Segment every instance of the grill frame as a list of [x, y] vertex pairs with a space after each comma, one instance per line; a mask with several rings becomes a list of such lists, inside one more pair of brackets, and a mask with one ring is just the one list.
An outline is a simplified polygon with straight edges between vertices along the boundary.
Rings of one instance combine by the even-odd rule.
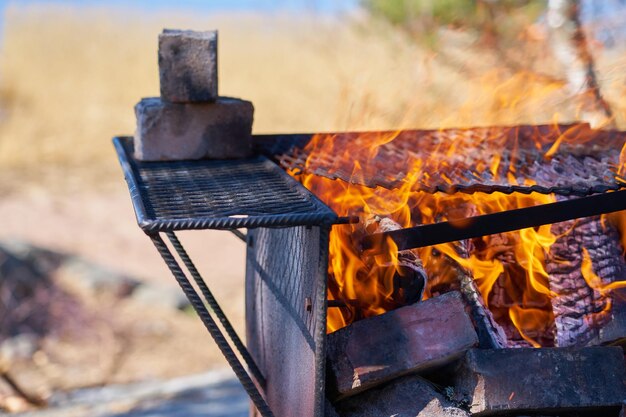
[[382, 252], [386, 252], [385, 243], [387, 238], [391, 238], [395, 243], [399, 251], [407, 250], [495, 234], [562, 222], [575, 219], [616, 212], [626, 209], [626, 188], [618, 191], [608, 192], [524, 208], [510, 210], [466, 218], [456, 221], [445, 221], [366, 236], [362, 241], [364, 249], [372, 249], [378, 245]]
[[[325, 364], [326, 318], [328, 303], [326, 299], [328, 252], [328, 233], [333, 225], [349, 221], [340, 217], [273, 162], [280, 159], [281, 154], [295, 147], [304, 147], [313, 135], [301, 134], [297, 135], [259, 135], [252, 137], [256, 151], [264, 155], [247, 160], [164, 162], [138, 162], [133, 158], [132, 137], [114, 137], [114, 143], [128, 186], [139, 226], [148, 235], [238, 377], [262, 417], [272, 417], [276, 409], [293, 416], [293, 410], [300, 415], [319, 417], [324, 416]], [[273, 376], [264, 373], [275, 373], [263, 364], [259, 367], [263, 355], [272, 354], [272, 347], [282, 342], [278, 336], [268, 344], [251, 346], [250, 351], [243, 345], [174, 233], [179, 230], [217, 229], [234, 231], [239, 228], [253, 229], [246, 235], [238, 234], [247, 243], [246, 306], [247, 321], [274, 314], [281, 301], [255, 312], [252, 300], [255, 293], [251, 286], [264, 286], [266, 293], [280, 298], [290, 294], [275, 284], [284, 282], [287, 290], [300, 278], [300, 269], [307, 270], [306, 290], [287, 302], [296, 312], [283, 318], [289, 321], [286, 327], [311, 339], [307, 355], [314, 358], [313, 374], [297, 380], [312, 383], [304, 390], [309, 390], [302, 408], [290, 408], [285, 399], [302, 400], [305, 396], [299, 388], [274, 386]], [[188, 169], [196, 166], [243, 167], [247, 163], [278, 181], [296, 196], [311, 205], [299, 213], [293, 213], [280, 197], [274, 199], [278, 210], [258, 210], [241, 217], [220, 212], [200, 214], [190, 209], [185, 216], [158, 214], [149, 207], [154, 198], [159, 198], [152, 188], [142, 183], [142, 171], [156, 167]], [[268, 260], [254, 245], [264, 245], [281, 235], [299, 242], [318, 256], [313, 264], [303, 259], [290, 260], [292, 267], [287, 269]], [[303, 314], [311, 314], [317, 324], [304, 330], [296, 323]], [[228, 193], [235, 205], [242, 194], [235, 189]], [[253, 180], [240, 184], [250, 191], [258, 191]], [[207, 190], [198, 187], [193, 193], [201, 193], [204, 199], [212, 197]], [[250, 335], [259, 329], [251, 326], [248, 330]], [[292, 360], [291, 369], [299, 365], [298, 360]], [[168, 246], [162, 237], [163, 232], [170, 241]], [[286, 396], [277, 395], [282, 389], [287, 392]], [[172, 192], [185, 192], [184, 186]], [[275, 330], [280, 330], [281, 324], [275, 322]], [[272, 385], [269, 392], [266, 380]], [[359, 135], [354, 131], [345, 135]], [[274, 249], [281, 246], [273, 242]], [[224, 330], [217, 327], [218, 321]]]
[[328, 241], [330, 225], [281, 228], [260, 228], [249, 231], [246, 266], [246, 326], [248, 349], [267, 381], [264, 391], [268, 404], [277, 416], [297, 416], [324, 417], [326, 344]]
[[[172, 274], [223, 354], [262, 417], [274, 417], [274, 410], [289, 413], [294, 410], [303, 415], [320, 417], [324, 415], [326, 315], [326, 296], [329, 230], [332, 225], [349, 221], [339, 217], [308, 190], [266, 157], [260, 156], [244, 160], [212, 161], [140, 162], [133, 158], [133, 137], [115, 137], [113, 141], [130, 193], [138, 225], [150, 238]], [[296, 380], [301, 383], [299, 389], [290, 389], [286, 395], [281, 395], [282, 385], [274, 384], [268, 387], [267, 380], [275, 381], [282, 369], [264, 367], [269, 375], [264, 375], [257, 364], [258, 360], [282, 345], [283, 337], [277, 337], [262, 346], [256, 345], [250, 350], [244, 345], [176, 235], [175, 231], [201, 229], [230, 230], [248, 244], [246, 286], [257, 285], [267, 287], [266, 294], [273, 294], [284, 299], [291, 285], [298, 285], [303, 274], [307, 274], [306, 288], [297, 295], [299, 307], [311, 316], [311, 326], [302, 332], [298, 314], [285, 314], [282, 321], [276, 321], [277, 330], [287, 329], [293, 335], [302, 334], [307, 342], [298, 346], [299, 352], [291, 363], [287, 375], [297, 370], [301, 363], [298, 358], [308, 359], [314, 370], [305, 369]], [[273, 262], [266, 253], [256, 254], [254, 242], [259, 237], [278, 235], [292, 240], [316, 257], [313, 263], [305, 255], [297, 259], [286, 258], [290, 266], [287, 273], [278, 257]], [[215, 171], [223, 173], [217, 184], [225, 196], [224, 211], [194, 210], [194, 205], [181, 205], [181, 201], [194, 198], [210, 203], [214, 195], [198, 180], [213, 181]], [[255, 312], [251, 303], [247, 302], [247, 322], [251, 324], [257, 317], [267, 321], [266, 315], [276, 314], [276, 310], [290, 304], [284, 302], [266, 303]], [[250, 199], [264, 187], [269, 187], [269, 198], [257, 205], [241, 209]], [[154, 211], [155, 205], [177, 202], [182, 215]], [[177, 177], [178, 184], [169, 184], [167, 179], [172, 177], [170, 170], [182, 173], [183, 179]], [[293, 201], [300, 202], [303, 208], [295, 213], [291, 210]], [[230, 209], [243, 216], [231, 217], [227, 215]], [[299, 404], [300, 409], [288, 408], [288, 404]], [[246, 236], [239, 228], [251, 229]], [[301, 297], [310, 302], [310, 308], [303, 303]], [[223, 191], [224, 181], [231, 188]], [[282, 281], [288, 283], [281, 293]], [[163, 196], [165, 187], [171, 194]], [[282, 249], [274, 244], [273, 251]]]

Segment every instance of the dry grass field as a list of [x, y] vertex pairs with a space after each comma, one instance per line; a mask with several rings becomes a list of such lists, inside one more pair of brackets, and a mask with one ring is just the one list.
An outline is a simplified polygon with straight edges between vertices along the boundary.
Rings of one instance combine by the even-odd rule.
[[[0, 239], [19, 239], [62, 252], [74, 254], [142, 279], [169, 283], [171, 279], [153, 248], [135, 224], [127, 191], [110, 141], [113, 135], [134, 133], [134, 105], [141, 97], [158, 95], [157, 36], [162, 28], [220, 29], [219, 58], [220, 94], [250, 99], [255, 105], [255, 133], [452, 127], [497, 124], [564, 122], [576, 119], [576, 111], [563, 86], [561, 71], [542, 41], [535, 41], [532, 57], [533, 68], [550, 75], [549, 81], [533, 72], [512, 70], [493, 52], [475, 47], [474, 37], [450, 30], [442, 31], [439, 49], [434, 51], [418, 45], [401, 32], [360, 16], [342, 17], [233, 14], [186, 15], [174, 13], [84, 8], [75, 9], [41, 6], [12, 6], [5, 12], [0, 57]], [[227, 300], [227, 310], [241, 329], [244, 247], [229, 234], [215, 233], [206, 238], [188, 237], [192, 252], [200, 255], [200, 266], [217, 285], [219, 298]], [[626, 128], [626, 55], [597, 48], [599, 76], [620, 126]], [[141, 364], [142, 356], [133, 359], [121, 380], [150, 376], [166, 376], [224, 364], [216, 353], [194, 349], [187, 358], [190, 366], [159, 366], [150, 345], [136, 350], [151, 351], [148, 372]], [[187, 342], [205, 344], [207, 350], [215, 349], [195, 318], [191, 324], [171, 324], [172, 336], [180, 325]], [[170, 359], [180, 346], [174, 343], [164, 353]]]
[[[7, 9], [0, 59], [0, 100], [3, 115], [0, 127], [0, 165], [3, 177], [25, 176], [33, 182], [56, 181], [66, 184], [79, 178], [105, 181], [117, 169], [109, 139], [113, 134], [131, 134], [134, 129], [133, 105], [142, 97], [159, 94], [156, 60], [157, 35], [162, 27], [216, 28], [220, 30], [220, 93], [253, 100], [256, 108], [254, 129], [257, 133], [359, 129], [393, 129], [401, 127], [429, 127], [553, 121], [555, 116], [564, 122], [576, 117], [560, 82], [546, 82], [531, 73], [515, 73], [501, 63], [497, 55], [472, 49], [472, 37], [452, 32], [443, 35], [442, 48], [435, 52], [419, 47], [404, 35], [363, 18], [330, 19], [321, 17], [265, 16], [239, 14], [192, 16], [169, 13], [152, 14], [135, 10], [75, 9], [47, 6], [21, 6]], [[624, 118], [624, 58], [600, 57], [601, 78], [620, 121]], [[540, 52], [530, 57], [558, 79], [560, 69], [554, 65], [545, 47], [538, 43]]]

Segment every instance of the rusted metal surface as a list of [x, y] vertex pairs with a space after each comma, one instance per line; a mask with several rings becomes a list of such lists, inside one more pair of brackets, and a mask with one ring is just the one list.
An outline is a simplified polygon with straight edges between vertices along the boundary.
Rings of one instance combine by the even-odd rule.
[[[371, 187], [397, 188], [409, 182], [413, 190], [450, 193], [460, 192], [471, 193], [478, 192], [529, 193], [534, 192], [581, 196], [620, 188], [625, 179], [617, 176], [615, 166], [626, 135], [622, 132], [591, 130], [586, 124], [576, 125], [499, 127], [389, 132], [341, 133], [336, 134], [261, 136], [255, 138], [257, 148], [294, 173], [308, 173]], [[535, 175], [538, 168], [549, 164], [560, 177], [541, 178]], [[549, 159], [544, 155], [557, 140], [561, 145]], [[372, 143], [379, 145], [372, 150]], [[355, 170], [355, 162], [360, 165]]]
[[279, 227], [305, 225], [316, 225], [337, 221], [337, 216], [315, 196], [271, 161], [261, 156], [248, 159], [151, 162], [141, 162], [133, 158], [133, 139], [126, 137], [114, 138], [114, 143], [128, 185], [139, 226], [147, 233], [179, 230], [252, 228], [257, 227]]
[[381, 251], [385, 251], [386, 247], [377, 243], [386, 242], [386, 238], [391, 238], [397, 246], [398, 250], [405, 250], [506, 232], [561, 222], [568, 220], [614, 212], [626, 209], [626, 188], [618, 191], [599, 194], [534, 206], [516, 209], [453, 220], [416, 226], [364, 237], [362, 243], [365, 249], [375, 248]]
[[262, 228], [249, 230], [248, 235], [246, 282], [246, 323], [248, 348], [266, 379], [265, 394], [267, 401], [276, 416], [295, 416], [318, 417], [323, 416], [326, 321], [326, 298], [328, 227], [316, 227], [308, 228], [303, 226], [277, 229]]

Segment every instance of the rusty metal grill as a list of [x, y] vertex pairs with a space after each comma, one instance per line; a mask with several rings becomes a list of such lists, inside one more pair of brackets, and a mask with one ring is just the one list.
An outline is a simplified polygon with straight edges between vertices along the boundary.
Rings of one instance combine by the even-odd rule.
[[[308, 173], [371, 187], [398, 188], [410, 182], [413, 189], [431, 193], [440, 192], [451, 194], [458, 192], [511, 193], [553, 193], [566, 196], [583, 196], [626, 188], [626, 179], [618, 175], [616, 168], [625, 137], [623, 132], [592, 131], [585, 125], [562, 126], [527, 126], [417, 131], [326, 134], [306, 137], [302, 135], [285, 136], [272, 144], [259, 139], [258, 146], [278, 161], [284, 168], [296, 173]], [[544, 156], [556, 140], [561, 144], [560, 150], [548, 159]], [[499, 161], [498, 165], [489, 166], [485, 161]], [[373, 153], [372, 144], [380, 144]], [[360, 163], [355, 170], [355, 162]]]
[[[181, 288], [245, 389], [261, 416], [273, 417], [276, 410], [281, 415], [308, 415], [319, 417], [323, 415], [324, 368], [323, 364], [326, 323], [326, 296], [328, 235], [331, 225], [341, 221], [334, 212], [273, 162], [262, 156], [243, 160], [156, 162], [141, 162], [134, 159], [132, 137], [113, 139], [124, 172], [139, 225], [150, 238]], [[225, 315], [206, 282], [174, 232], [188, 229], [218, 229], [234, 231], [248, 246], [247, 290], [249, 324], [258, 323], [259, 329], [249, 326], [249, 331], [272, 328], [272, 332], [250, 342], [251, 350], [246, 347]], [[269, 355], [279, 355], [280, 361], [269, 362], [264, 359]], [[282, 383], [290, 384], [292, 390], [284, 391]], [[252, 229], [245, 235], [236, 228]]]
[[[419, 189], [430, 192], [551, 192], [580, 198], [539, 206], [469, 218], [463, 230], [452, 221], [386, 232], [401, 249], [466, 238], [473, 233], [490, 233], [626, 209], [626, 180], [616, 175], [616, 166], [626, 133], [620, 132], [593, 132], [583, 125], [567, 126], [520, 126], [513, 128], [492, 128], [364, 133], [343, 133], [331, 135], [271, 135], [254, 137], [255, 148], [262, 156], [245, 160], [218, 161], [140, 162], [132, 157], [132, 138], [115, 138], [114, 143], [128, 184], [139, 225], [146, 232], [244, 387], [261, 416], [300, 415], [319, 417], [324, 415], [326, 320], [326, 296], [329, 232], [333, 224], [346, 222], [274, 163], [279, 162], [285, 169], [341, 179], [371, 187], [395, 188], [410, 181]], [[175, 233], [186, 229], [218, 229], [235, 231], [247, 244], [246, 293], [247, 348], [236, 333]], [[426, 161], [419, 178], [408, 178], [409, 166], [417, 160]], [[544, 154], [555, 140], [561, 142], [561, 150], [547, 164]], [[307, 160], [320, 137], [329, 140], [319, 157]], [[497, 169], [477, 162], [499, 157], [501, 162]], [[375, 155], [367, 149], [372, 140], [380, 144]], [[354, 160], [363, 162], [361, 171], [353, 173], [352, 166]], [[349, 141], [350, 158], [343, 158], [341, 153]], [[444, 152], [450, 142], [455, 142], [454, 152]], [[247, 235], [233, 229], [249, 228]]]
[[304, 416], [323, 417], [326, 321], [326, 288], [328, 261], [328, 227], [299, 227], [286, 228], [259, 228], [249, 232], [246, 275], [246, 323], [248, 347], [261, 372], [267, 377], [265, 392], [267, 400], [276, 416]]
[[141, 162], [132, 158], [132, 140], [128, 138], [116, 138], [115, 143], [130, 189], [138, 222], [144, 231], [151, 232], [196, 229], [229, 229], [261, 227], [330, 224], [337, 219], [335, 213], [288, 175], [274, 163], [263, 156], [242, 160], [214, 160], [159, 162]]

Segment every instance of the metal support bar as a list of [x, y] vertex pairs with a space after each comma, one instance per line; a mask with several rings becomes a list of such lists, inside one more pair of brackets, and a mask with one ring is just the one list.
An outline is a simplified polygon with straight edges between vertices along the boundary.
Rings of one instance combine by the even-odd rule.
[[200, 297], [195, 290], [173, 255], [159, 234], [150, 234], [149, 236], [161, 256], [174, 276], [183, 291], [216, 343], [222, 353], [233, 370], [262, 417], [274, 417], [273, 413], [257, 388], [251, 378], [231, 347]]
[[174, 232], [167, 232], [166, 235], [199, 288], [207, 303], [214, 313], [220, 322], [246, 364], [259, 385], [265, 388], [265, 379], [246, 347], [244, 345], [212, 293]]
[[332, 224], [320, 224], [319, 246], [319, 258], [317, 276], [318, 274], [316, 289], [316, 300], [314, 308], [317, 316], [317, 324], [314, 337], [316, 342], [315, 351], [315, 391], [316, 410], [315, 417], [320, 417], [325, 416], [324, 410], [326, 398], [325, 394], [326, 368], [326, 345], [327, 323], [327, 290], [329, 257], [328, 259], [329, 239], [330, 231]]
[[235, 235], [237, 237], [244, 242], [247, 242], [247, 235], [239, 230], [237, 229], [230, 229], [229, 231]]
[[595, 195], [525, 208], [511, 210], [461, 219], [419, 226], [371, 235], [364, 238], [362, 242], [364, 249], [372, 249], [379, 248], [381, 252], [385, 251], [387, 238], [391, 238], [397, 245], [399, 251], [434, 245], [533, 227], [586, 217], [620, 211], [626, 209], [626, 190], [621, 190]]

